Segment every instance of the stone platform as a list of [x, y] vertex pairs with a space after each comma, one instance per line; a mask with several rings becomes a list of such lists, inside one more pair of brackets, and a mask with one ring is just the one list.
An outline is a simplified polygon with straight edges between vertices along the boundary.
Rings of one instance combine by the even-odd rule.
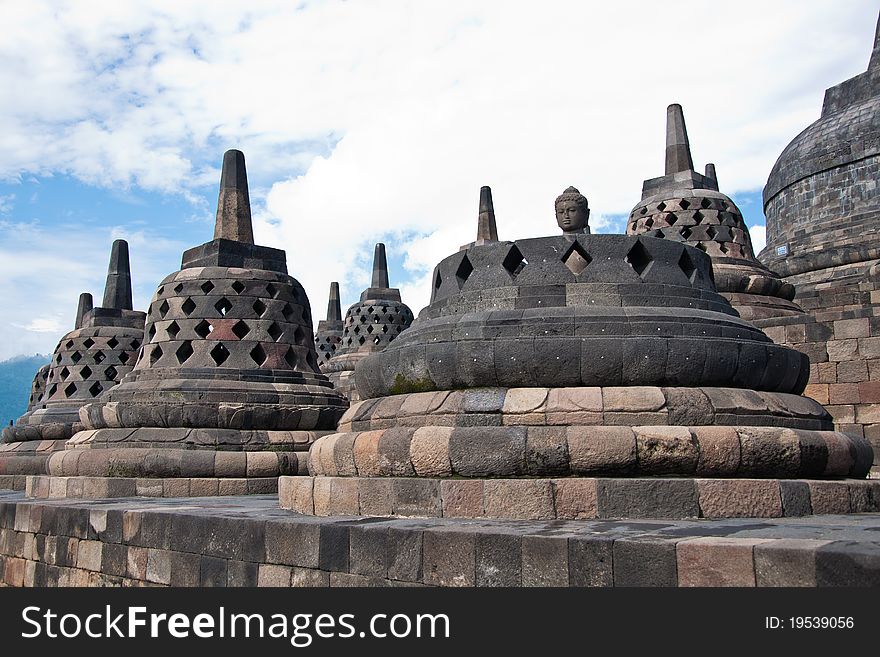
[[26, 500], [21, 493], [0, 492], [0, 584], [11, 586], [496, 586], [806, 586], [880, 586], [880, 514], [814, 516], [809, 518], [652, 521], [641, 520], [523, 521], [313, 517], [280, 510], [273, 495], [192, 499]]

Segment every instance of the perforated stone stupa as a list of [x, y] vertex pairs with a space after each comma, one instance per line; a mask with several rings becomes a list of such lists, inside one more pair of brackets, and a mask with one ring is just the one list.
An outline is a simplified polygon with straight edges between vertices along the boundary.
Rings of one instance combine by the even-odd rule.
[[747, 226], [739, 209], [729, 197], [720, 192], [714, 164], [707, 164], [705, 176], [694, 169], [683, 113], [680, 105], [674, 104], [667, 108], [666, 155], [666, 172], [664, 176], [644, 181], [641, 202], [631, 211], [626, 234], [635, 235], [643, 234], [686, 243], [702, 250], [711, 256], [717, 290], [732, 303], [742, 317], [749, 320], [779, 316], [801, 315], [803, 311], [792, 301], [796, 290], [755, 258]]
[[[7, 474], [38, 474], [44, 472], [44, 465], [49, 452], [63, 448], [64, 442], [83, 428], [79, 414], [82, 406], [93, 401], [112, 388], [133, 368], [144, 339], [145, 313], [133, 310], [128, 245], [124, 240], [116, 240], [112, 247], [102, 307], [94, 307], [91, 294], [80, 294], [74, 330], [61, 337], [49, 364], [39, 371], [32, 387], [32, 405], [13, 427], [4, 428], [4, 442], [16, 443], [0, 451], [0, 467]], [[45, 383], [39, 380], [45, 370]]]
[[401, 301], [400, 292], [395, 288], [390, 288], [385, 248], [385, 244], [379, 243], [375, 247], [371, 285], [361, 293], [360, 300], [348, 308], [344, 321], [342, 336], [332, 358], [321, 368], [329, 377], [335, 388], [353, 402], [360, 398], [352, 378], [357, 363], [368, 355], [383, 350], [412, 324], [414, 317], [409, 307]]
[[319, 367], [323, 370], [328, 361], [335, 353], [337, 348], [341, 342], [344, 330], [344, 323], [342, 319], [339, 292], [339, 282], [331, 282], [326, 320], [319, 321], [315, 339], [315, 344]]
[[347, 404], [319, 371], [314, 345], [310, 305], [302, 286], [287, 273], [285, 252], [253, 243], [244, 156], [240, 151], [228, 151], [224, 156], [214, 240], [184, 252], [180, 270], [166, 277], [160, 284], [148, 310], [145, 327], [146, 341], [136, 366], [115, 389], [84, 408], [80, 414], [87, 429], [70, 440], [67, 451], [49, 460], [50, 475], [87, 475], [158, 478], [250, 479], [261, 484], [255, 488], [246, 482], [241, 492], [272, 489], [277, 474], [298, 472], [300, 454], [316, 437], [332, 431]]
[[710, 255], [681, 241], [643, 236], [587, 235], [588, 205], [569, 188], [556, 202], [557, 218], [564, 235], [474, 245], [439, 262], [431, 301], [409, 329], [383, 351], [363, 358], [354, 374], [362, 401], [354, 404], [340, 421], [338, 433], [318, 439], [309, 453], [310, 477], [281, 477], [278, 494], [283, 507], [319, 515], [354, 515], [554, 519], [558, 518], [787, 516], [878, 508], [880, 485], [863, 480], [873, 457], [867, 442], [832, 430], [831, 418], [818, 403], [800, 395], [808, 377], [808, 357], [792, 349], [775, 345], [750, 323], [740, 318], [714, 286]]

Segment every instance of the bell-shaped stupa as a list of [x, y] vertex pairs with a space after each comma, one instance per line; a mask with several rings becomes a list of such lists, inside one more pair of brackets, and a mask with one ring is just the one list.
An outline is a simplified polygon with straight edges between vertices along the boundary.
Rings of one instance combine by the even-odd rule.
[[310, 477], [281, 477], [278, 496], [283, 507], [309, 514], [548, 519], [566, 518], [790, 516], [824, 512], [829, 494], [844, 500], [846, 511], [875, 510], [877, 485], [863, 479], [873, 458], [866, 440], [834, 431], [830, 415], [816, 402], [801, 395], [809, 373], [809, 358], [793, 349], [776, 345], [752, 324], [741, 318], [715, 287], [709, 254], [682, 241], [642, 236], [588, 234], [588, 200], [570, 187], [556, 201], [556, 219], [564, 235], [477, 244], [443, 259], [435, 269], [432, 299], [410, 328], [382, 351], [365, 357], [354, 372], [361, 400], [346, 411], [337, 433], [318, 439], [309, 452]]
[[339, 292], [339, 282], [331, 282], [326, 320], [319, 321], [315, 338], [315, 344], [319, 367], [323, 370], [328, 361], [333, 357], [339, 344], [341, 343], [344, 330], [344, 323], [342, 319]]
[[302, 286], [287, 273], [285, 252], [254, 244], [244, 155], [233, 149], [224, 155], [214, 240], [184, 252], [180, 269], [162, 280], [146, 314], [145, 344], [136, 366], [117, 387], [83, 409], [81, 415], [86, 428], [68, 443], [68, 453], [49, 461], [49, 474], [158, 478], [259, 479], [271, 488], [277, 475], [298, 471], [298, 457], [316, 437], [332, 431], [347, 404], [318, 370], [309, 301]]
[[706, 164], [706, 175], [695, 172], [682, 107], [675, 103], [667, 108], [665, 176], [644, 181], [641, 202], [631, 211], [626, 234], [635, 235], [643, 234], [681, 242], [703, 250], [712, 258], [716, 287], [731, 303], [743, 318], [750, 320], [772, 317], [801, 315], [803, 311], [793, 302], [795, 290], [755, 258], [747, 226], [739, 209], [729, 197], [720, 192], [714, 164]]
[[357, 401], [359, 397], [352, 377], [357, 363], [370, 354], [378, 352], [385, 348], [412, 324], [414, 317], [409, 307], [402, 302], [399, 290], [390, 287], [385, 249], [385, 244], [379, 243], [375, 245], [371, 285], [361, 293], [360, 300], [348, 308], [343, 324], [343, 333], [334, 353], [322, 369], [329, 377], [335, 387], [351, 401]]

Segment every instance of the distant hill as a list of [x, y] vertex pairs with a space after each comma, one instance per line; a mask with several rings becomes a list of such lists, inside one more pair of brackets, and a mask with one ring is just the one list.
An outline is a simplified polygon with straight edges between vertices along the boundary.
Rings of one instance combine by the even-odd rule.
[[38, 369], [43, 365], [49, 362], [50, 355], [36, 354], [32, 356], [18, 356], [0, 363], [0, 418], [1, 426], [8, 425], [10, 420], [15, 420], [26, 411], [32, 380]]

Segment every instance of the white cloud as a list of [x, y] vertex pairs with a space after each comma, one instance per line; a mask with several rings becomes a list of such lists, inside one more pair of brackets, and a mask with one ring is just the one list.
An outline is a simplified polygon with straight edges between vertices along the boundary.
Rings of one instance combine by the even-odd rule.
[[[4, 39], [0, 47], [0, 88], [15, 89], [15, 102], [0, 104], [0, 180], [64, 171], [89, 183], [121, 190], [133, 185], [187, 196], [216, 183], [221, 149], [239, 146], [247, 155], [259, 242], [287, 249], [290, 271], [306, 286], [317, 317], [322, 317], [329, 280], [341, 280], [344, 298], [352, 299], [364, 284], [374, 241], [385, 239], [390, 254], [405, 254], [407, 280], [395, 282], [416, 312], [427, 301], [429, 272], [437, 261], [474, 237], [479, 185], [492, 185], [501, 239], [553, 233], [552, 199], [572, 183], [590, 198], [594, 231], [620, 229], [614, 215], [626, 214], [639, 199], [642, 180], [662, 174], [665, 107], [670, 101], [683, 103], [696, 163], [715, 162], [726, 193], [760, 188], [783, 146], [819, 114], [824, 89], [864, 70], [872, 43], [876, 4], [866, 1], [597, 3], [413, 2], [390, 1], [369, 3], [313, 2], [297, 7], [288, 2], [210, 3], [205, 2], [101, 3], [16, 2], [4, 8]], [[70, 281], [65, 303], [73, 307], [79, 287], [101, 267], [87, 269], [63, 248], [59, 258]], [[20, 258], [4, 269], [33, 270]]]
[[0, 215], [8, 215], [12, 210], [14, 206], [15, 194], [9, 194], [7, 195], [0, 195]]
[[754, 252], [756, 255], [766, 247], [766, 225], [756, 225], [749, 227], [749, 231]]

